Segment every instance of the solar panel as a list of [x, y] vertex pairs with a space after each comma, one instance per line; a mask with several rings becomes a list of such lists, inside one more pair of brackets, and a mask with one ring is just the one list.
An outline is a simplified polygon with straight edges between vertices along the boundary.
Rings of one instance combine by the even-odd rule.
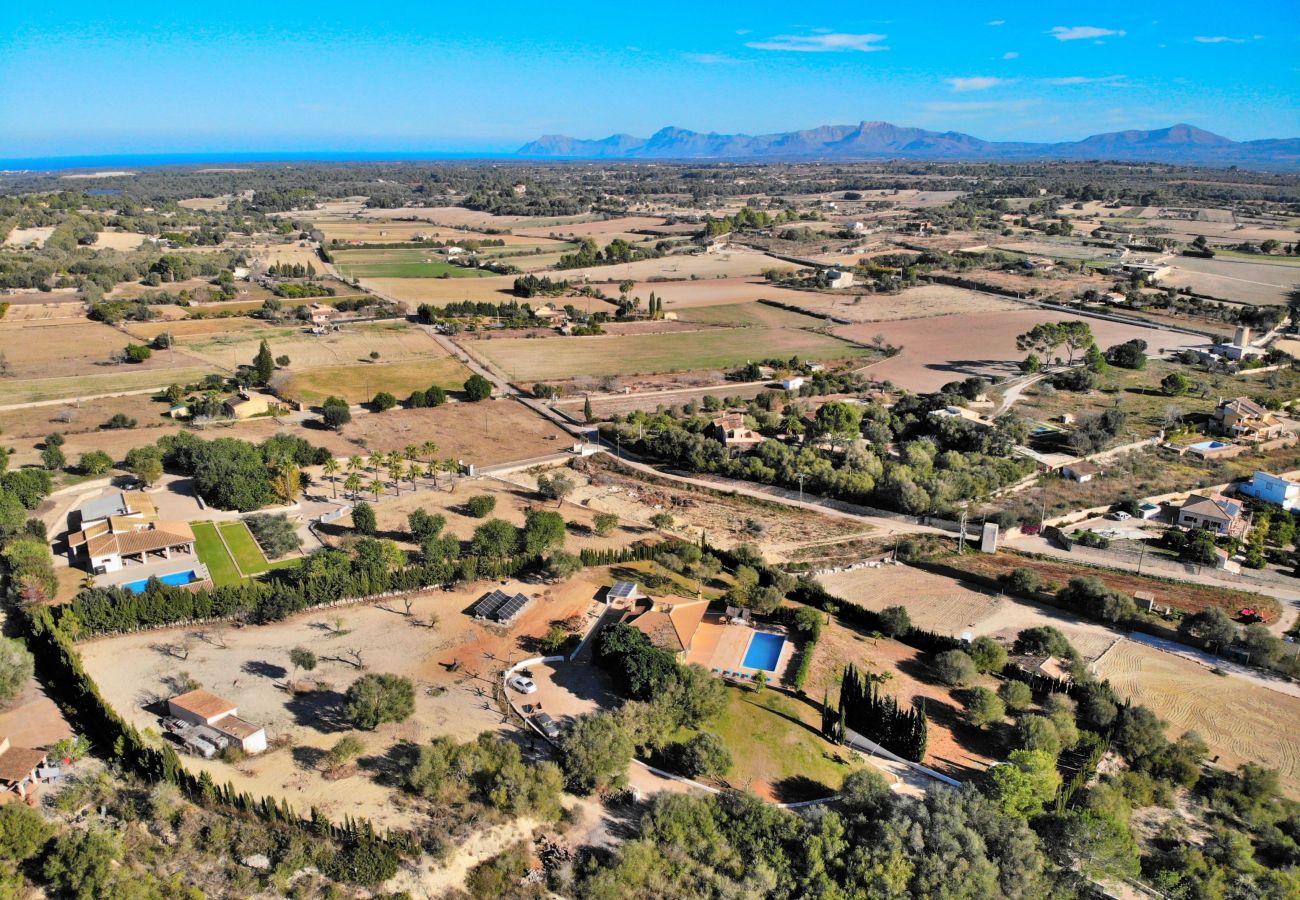
[[529, 603], [529, 598], [521, 593], [508, 598], [505, 601], [494, 613], [492, 616], [497, 622], [502, 623], [508, 622], [524, 608]]
[[480, 618], [492, 618], [502, 606], [509, 600], [509, 596], [499, 589], [495, 589], [482, 598], [473, 606], [471, 611], [474, 616]]

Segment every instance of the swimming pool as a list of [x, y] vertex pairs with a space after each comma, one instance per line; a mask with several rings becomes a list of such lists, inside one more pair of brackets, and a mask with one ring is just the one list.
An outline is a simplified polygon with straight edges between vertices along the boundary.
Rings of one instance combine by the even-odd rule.
[[[192, 570], [187, 570], [182, 572], [170, 573], [162, 576], [158, 576], [158, 580], [164, 584], [175, 586], [182, 586], [200, 580], [196, 572]], [[142, 593], [146, 590], [148, 583], [148, 578], [120, 585], [126, 590], [137, 594]]]
[[751, 639], [747, 649], [742, 663], [744, 667], [774, 672], [786, 639], [780, 635], [770, 633], [756, 632]]
[[1213, 450], [1222, 449], [1230, 445], [1223, 442], [1212, 440], [1208, 440], [1192, 444], [1190, 449], [1197, 450]]

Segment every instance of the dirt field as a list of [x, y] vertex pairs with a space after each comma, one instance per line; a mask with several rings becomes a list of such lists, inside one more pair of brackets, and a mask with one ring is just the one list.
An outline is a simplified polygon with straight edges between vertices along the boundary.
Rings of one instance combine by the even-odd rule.
[[[716, 373], [713, 386], [646, 394], [596, 396], [592, 398], [593, 413], [601, 419], [624, 414], [637, 410], [654, 410], [662, 405], [666, 407], [701, 401], [707, 394], [750, 399], [771, 388], [767, 383], [738, 386], [725, 382], [722, 373]], [[577, 415], [583, 409], [584, 400], [580, 396], [559, 401], [559, 406]]]
[[[18, 326], [30, 324], [65, 324], [69, 322], [85, 321], [84, 316], [85, 305], [79, 301], [56, 301], [54, 302], [15, 304], [10, 306], [2, 321], [4, 326]], [[3, 326], [0, 326], [0, 333], [3, 333]]]
[[819, 699], [828, 695], [831, 704], [838, 703], [839, 687], [845, 664], [851, 663], [868, 672], [889, 674], [882, 690], [897, 698], [902, 705], [924, 702], [929, 722], [928, 743], [925, 764], [960, 780], [972, 777], [999, 758], [999, 747], [990, 735], [966, 724], [961, 717], [961, 710], [948, 689], [934, 682], [922, 652], [887, 638], [874, 638], [833, 618], [823, 629], [821, 639], [817, 644], [805, 690], [807, 697]]
[[784, 359], [794, 355], [813, 360], [835, 360], [865, 355], [867, 351], [827, 335], [795, 329], [758, 327], [739, 330], [720, 328], [692, 332], [642, 335], [551, 338], [532, 340], [512, 338], [472, 341], [462, 345], [487, 358], [520, 383], [587, 375], [599, 376], [726, 368], [742, 365], [751, 360], [775, 357]]
[[49, 378], [79, 375], [97, 375], [120, 371], [124, 372], [147, 371], [188, 366], [201, 365], [203, 361], [178, 350], [156, 351], [150, 359], [138, 364], [118, 364], [111, 361], [112, 355], [121, 351], [132, 340], [130, 336], [108, 325], [84, 320], [79, 323], [52, 323], [48, 325], [31, 325], [21, 328], [22, 339], [6, 339], [14, 327], [6, 321], [0, 321], [0, 339], [10, 371], [5, 388], [12, 379]]
[[[548, 237], [552, 235], [559, 235], [565, 237], [582, 237], [632, 232], [638, 229], [653, 228], [664, 225], [664, 219], [655, 217], [641, 217], [633, 216], [598, 221], [550, 226], [524, 227], [515, 227], [512, 232], [516, 235], [539, 237]], [[637, 236], [638, 241], [645, 236]]]
[[[352, 423], [344, 427], [342, 434], [354, 449], [343, 453], [348, 456], [363, 446], [373, 452], [385, 452], [429, 439], [439, 443], [439, 457], [452, 457], [482, 466], [533, 458], [563, 451], [571, 445], [571, 438], [549, 422], [513, 400], [502, 399], [476, 403], [452, 403], [432, 409], [391, 410], [385, 413], [355, 416]], [[311, 439], [316, 442], [318, 432], [311, 432]]]
[[972, 573], [995, 577], [1021, 567], [1033, 568], [1045, 584], [1063, 586], [1074, 576], [1099, 577], [1110, 587], [1130, 596], [1137, 591], [1149, 591], [1154, 594], [1158, 605], [1169, 606], [1192, 613], [1214, 606], [1234, 615], [1243, 607], [1254, 607], [1266, 621], [1274, 621], [1281, 612], [1279, 603], [1275, 598], [1248, 592], [1182, 582], [1172, 583], [1117, 571], [1073, 565], [1063, 560], [1033, 558], [1016, 554], [1000, 553], [952, 560], [952, 564]]
[[1172, 739], [1191, 729], [1203, 738], [1220, 767], [1231, 770], [1248, 761], [1280, 770], [1283, 789], [1293, 798], [1300, 797], [1300, 747], [1294, 737], [1300, 733], [1300, 699], [1236, 678], [1218, 676], [1199, 664], [1126, 639], [1099, 660], [1097, 677], [1109, 680], [1121, 696], [1148, 706], [1169, 725], [1168, 736]]
[[851, 571], [819, 576], [818, 581], [832, 593], [876, 611], [895, 605], [904, 605], [916, 627], [952, 635], [969, 632], [973, 635], [989, 635], [1009, 645], [1021, 629], [1049, 624], [1061, 630], [1086, 660], [1097, 658], [1118, 636], [1101, 625], [1084, 621], [1058, 610], [1008, 597], [999, 598], [996, 593], [977, 585], [901, 565]]
[[618, 473], [589, 464], [583, 472], [571, 473], [578, 486], [570, 499], [595, 510], [613, 512], [625, 520], [645, 523], [657, 512], [669, 511], [675, 519], [673, 533], [697, 536], [703, 530], [710, 542], [725, 548], [744, 543], [755, 543], [770, 561], [788, 560], [799, 548], [819, 542], [869, 534], [872, 528], [846, 519], [830, 518], [812, 512], [742, 496], [685, 489], [671, 483], [653, 484], [639, 477]]
[[[1015, 337], [1041, 322], [1066, 321], [1077, 318], [1049, 311], [1025, 309], [1016, 311], [976, 313], [897, 322], [867, 323], [839, 328], [833, 333], [865, 342], [880, 333], [890, 345], [903, 346], [903, 351], [895, 357], [874, 364], [869, 370], [870, 377], [880, 380], [889, 380], [902, 387], [919, 392], [935, 391], [947, 382], [973, 375], [1012, 375], [1018, 372], [1016, 365], [1026, 355], [1015, 348]], [[1197, 342], [1194, 337], [1181, 334], [1086, 318], [1102, 349], [1136, 337], [1147, 341], [1151, 354]]]
[[1018, 310], [1023, 309], [1022, 305], [986, 294], [943, 285], [926, 285], [905, 290], [895, 295], [855, 294], [851, 288], [839, 293], [797, 292], [797, 299], [782, 299], [782, 303], [789, 303], [809, 311], [856, 323], [926, 318], [961, 313], [979, 313]]
[[302, 327], [264, 327], [260, 329], [237, 328], [234, 332], [223, 331], [215, 336], [203, 334], [179, 337], [177, 343], [189, 353], [213, 364], [231, 367], [237, 364], [251, 362], [261, 340], [267, 340], [274, 356], [289, 355], [291, 362], [287, 373], [296, 375], [314, 367], [368, 365], [372, 351], [379, 353], [375, 363], [382, 364], [420, 359], [446, 360], [446, 351], [424, 331], [403, 322], [351, 325], [325, 335], [314, 335]]
[[[631, 292], [632, 296], [639, 296], [645, 300], [652, 291], [663, 301], [665, 311], [681, 312], [689, 308], [718, 305], [728, 305], [765, 299], [789, 304], [804, 296], [803, 292], [773, 286], [764, 279], [751, 277], [732, 277], [692, 280], [681, 280], [656, 282], [638, 281]], [[618, 282], [607, 282], [603, 280], [592, 284], [609, 296], [618, 296]], [[776, 269], [786, 268], [785, 264], [772, 260]]]
[[433, 207], [429, 208], [405, 208], [397, 210], [379, 208], [363, 209], [358, 213], [362, 218], [377, 219], [389, 219], [416, 216], [431, 223], [457, 227], [499, 229], [504, 230], [518, 228], [549, 228], [594, 221], [600, 217], [589, 215], [560, 216], [554, 217], [500, 216], [459, 207]]
[[[290, 743], [236, 765], [185, 757], [186, 766], [209, 770], [220, 784], [230, 778], [240, 790], [285, 797], [299, 811], [315, 805], [337, 819], [346, 814], [373, 819], [377, 825], [404, 827], [417, 821], [418, 805], [371, 778], [386, 751], [399, 740], [422, 742], [446, 733], [462, 740], [507, 727], [493, 698], [494, 676], [509, 658], [522, 658], [553, 621], [586, 613], [601, 582], [603, 570], [587, 570], [543, 597], [540, 588], [512, 583], [509, 587], [538, 597], [508, 632], [475, 624], [463, 611], [494, 584], [481, 583], [449, 593], [438, 591], [415, 595], [410, 620], [397, 601], [387, 611], [377, 606], [353, 606], [303, 614], [275, 625], [226, 630], [222, 640], [190, 638], [187, 658], [169, 656], [165, 648], [186, 643], [185, 630], [158, 631], [91, 642], [81, 647], [86, 666], [113, 707], [139, 727], [158, 728], [158, 716], [151, 705], [175, 692], [170, 682], [185, 671], [205, 688], [238, 703], [240, 716], [266, 727], [269, 741]], [[417, 683], [415, 715], [403, 725], [383, 725], [375, 732], [353, 732], [341, 716], [342, 692], [362, 672], [345, 660], [349, 650], [359, 650], [367, 671], [405, 675]], [[318, 771], [322, 753], [345, 734], [356, 734], [367, 746], [358, 773], [338, 783], [325, 780]], [[287, 652], [296, 645], [312, 649], [322, 661], [311, 677], [327, 685], [314, 692], [290, 696], [281, 686], [290, 673]], [[446, 670], [456, 660], [463, 666], [456, 674]], [[330, 621], [341, 616], [341, 631]]]
[[767, 269], [789, 266], [762, 253], [744, 249], [735, 249], [712, 254], [676, 255], [628, 263], [564, 271], [564, 278], [615, 283], [622, 280], [645, 281], [657, 276], [673, 279], [708, 279], [720, 277], [757, 276]]
[[198, 210], [219, 211], [227, 209], [231, 201], [231, 197], [224, 197], [208, 198], [187, 198], [178, 201], [178, 205], [188, 209]]
[[445, 357], [440, 359], [432, 358], [398, 363], [316, 367], [291, 375], [277, 384], [284, 396], [312, 404], [320, 403], [333, 394], [353, 403], [369, 402], [379, 391], [386, 391], [403, 400], [415, 390], [424, 390], [435, 384], [449, 390], [459, 390], [470, 375], [469, 370], [459, 361]]
[[44, 227], [20, 228], [13, 228], [7, 236], [4, 242], [4, 246], [18, 247], [29, 246], [42, 247], [55, 230], [55, 226], [42, 226]]
[[97, 249], [108, 249], [122, 251], [129, 251], [138, 248], [144, 240], [144, 235], [138, 233], [118, 232], [98, 232], [93, 247]]
[[1279, 305], [1287, 303], [1287, 294], [1300, 280], [1300, 270], [1289, 265], [1221, 259], [1203, 259], [1179, 257], [1172, 260], [1173, 272], [1161, 279], [1160, 284], [1178, 287], [1188, 287], [1197, 293], [1226, 300], [1261, 305]]
[[408, 304], [413, 310], [415, 305], [426, 302], [441, 305], [454, 301], [472, 300], [499, 303], [516, 299], [512, 293], [515, 276], [494, 276], [479, 278], [369, 278], [360, 280], [364, 287], [381, 295]]

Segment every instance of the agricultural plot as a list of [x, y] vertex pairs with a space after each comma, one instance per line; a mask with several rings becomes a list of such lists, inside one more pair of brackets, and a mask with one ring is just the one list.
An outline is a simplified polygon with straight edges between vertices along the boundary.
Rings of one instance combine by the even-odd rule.
[[177, 343], [189, 353], [215, 364], [229, 367], [251, 362], [261, 340], [266, 340], [274, 356], [288, 355], [291, 361], [287, 374], [297, 374], [313, 367], [401, 362], [418, 359], [444, 359], [447, 355], [440, 345], [421, 329], [399, 322], [385, 324], [353, 325], [325, 335], [314, 335], [299, 327], [269, 327], [216, 334], [202, 334], [180, 337]]
[[15, 303], [11, 300], [5, 300], [12, 304], [1, 321], [0, 334], [9, 329], [4, 326], [22, 326], [28, 324], [53, 324], [56, 319], [61, 324], [84, 321], [84, 305], [81, 301], [32, 303]]
[[1024, 309], [1020, 304], [991, 295], [962, 288], [934, 284], [909, 288], [897, 294], [855, 294], [852, 289], [836, 292], [818, 292], [806, 291], [790, 292], [794, 297], [782, 298], [780, 302], [796, 306], [811, 313], [855, 323], [915, 319], [964, 313], [998, 312]]
[[1293, 798], [1300, 797], [1300, 746], [1294, 738], [1300, 731], [1300, 699], [1253, 683], [1243, 678], [1218, 676], [1202, 665], [1130, 640], [1123, 640], [1097, 662], [1097, 677], [1109, 680], [1120, 696], [1147, 706], [1169, 725], [1170, 739], [1190, 730], [1199, 733], [1220, 767], [1231, 770], [1247, 761], [1279, 770], [1284, 791]]
[[633, 232], [639, 229], [655, 228], [664, 225], [664, 220], [658, 217], [636, 216], [618, 218], [576, 223], [517, 227], [512, 229], [514, 234], [523, 236], [542, 237], [562, 236], [566, 238], [594, 236], [613, 236], [619, 233]]
[[515, 275], [475, 278], [368, 278], [363, 281], [365, 287], [384, 297], [408, 304], [411, 308], [421, 303], [432, 303], [440, 306], [452, 302], [469, 300], [499, 303], [517, 299], [512, 293]]
[[476, 269], [464, 267], [448, 262], [446, 256], [428, 248], [402, 248], [398, 249], [364, 249], [335, 251], [332, 255], [334, 263], [341, 273], [348, 278], [464, 278], [485, 277], [491, 273]]
[[994, 245], [994, 249], [1029, 255], [1044, 256], [1058, 259], [1075, 260], [1097, 260], [1117, 257], [1119, 252], [1106, 248], [1056, 241], [1043, 241], [1021, 240], [1004, 242]]
[[14, 228], [10, 230], [4, 241], [4, 246], [15, 247], [42, 247], [56, 229], [53, 225], [27, 228]]
[[[155, 352], [150, 359], [138, 364], [117, 364], [112, 361], [114, 354], [120, 353], [131, 340], [129, 336], [109, 325], [83, 320], [45, 325], [31, 324], [18, 330], [11, 324], [0, 322], [0, 337], [8, 366], [8, 377], [4, 380], [39, 379], [72, 376], [95, 376], [111, 372], [131, 373], [197, 365], [203, 361], [176, 350]], [[2, 336], [21, 334], [21, 340]]]
[[[858, 324], [837, 329], [833, 333], [865, 343], [878, 333], [891, 345], [904, 348], [898, 355], [875, 364], [870, 371], [871, 376], [919, 392], [935, 391], [946, 383], [973, 375], [1012, 375], [1018, 372], [1017, 364], [1026, 355], [1015, 347], [1015, 337], [1041, 322], [1073, 320], [1077, 317], [1041, 310], [1022, 310], [951, 315], [904, 321]], [[1103, 348], [1136, 338], [1147, 341], [1150, 355], [1196, 342], [1187, 335], [1085, 317], [1099, 345]]]
[[364, 363], [353, 365], [308, 367], [276, 380], [276, 385], [285, 396], [311, 404], [318, 404], [331, 395], [338, 396], [352, 404], [367, 402], [378, 392], [386, 391], [402, 399], [417, 389], [424, 390], [435, 384], [448, 390], [460, 389], [470, 373], [461, 363], [447, 356], [395, 363]]
[[795, 312], [762, 303], [740, 303], [734, 304], [699, 307], [682, 311], [679, 315], [681, 322], [732, 327], [753, 327], [814, 329], [828, 325], [824, 319]]
[[680, 280], [761, 275], [765, 269], [789, 267], [762, 253], [750, 250], [734, 249], [713, 254], [682, 254], [613, 265], [597, 266], [563, 272], [563, 276], [572, 280], [606, 281], [616, 283], [623, 280], [646, 281], [658, 277], [671, 280]]
[[832, 360], [866, 356], [870, 351], [830, 336], [796, 329], [761, 327], [739, 331], [721, 328], [695, 332], [561, 338], [533, 340], [516, 338], [473, 341], [473, 351], [484, 356], [521, 383], [588, 375], [640, 374], [736, 367], [757, 359], [799, 357], [812, 360]]
[[[665, 311], [679, 312], [700, 306], [729, 305], [765, 299], [787, 304], [797, 304], [806, 292], [777, 287], [764, 280], [752, 277], [733, 277], [690, 280], [656, 281], [638, 281], [629, 294], [647, 300], [652, 291], [663, 301]], [[619, 293], [617, 282], [607, 282], [603, 278], [592, 286], [609, 296], [615, 296]], [[773, 269], [792, 270], [792, 266], [774, 261]]]
[[1288, 294], [1300, 281], [1300, 274], [1295, 267], [1285, 264], [1231, 259], [1178, 257], [1172, 261], [1173, 271], [1162, 279], [1159, 284], [1177, 287], [1187, 287], [1197, 293], [1221, 299], [1257, 305], [1281, 305], [1286, 303]]
[[598, 216], [583, 214], [568, 216], [542, 217], [518, 216], [511, 215], [499, 216], [491, 213], [472, 210], [462, 207], [432, 207], [426, 208], [397, 210], [377, 208], [360, 210], [359, 215], [365, 219], [388, 219], [415, 216], [434, 225], [441, 225], [459, 228], [503, 230], [512, 231], [516, 228], [555, 228], [600, 220]]
[[108, 249], [120, 251], [130, 251], [138, 248], [144, 240], [144, 235], [138, 233], [120, 232], [98, 232], [93, 246], [97, 249]]

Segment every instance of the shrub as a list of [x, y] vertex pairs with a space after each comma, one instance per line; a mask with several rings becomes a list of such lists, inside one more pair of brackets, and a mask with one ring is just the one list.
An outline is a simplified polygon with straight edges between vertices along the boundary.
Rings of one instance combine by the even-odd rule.
[[496, 498], [491, 495], [476, 495], [469, 498], [466, 502], [465, 506], [466, 510], [472, 517], [479, 518], [485, 518], [495, 509], [496, 503]]
[[349, 404], [344, 400], [335, 396], [329, 396], [322, 405], [323, 419], [326, 426], [336, 430], [351, 422], [351, 414]]
[[902, 606], [889, 606], [880, 611], [880, 628], [881, 632], [891, 637], [900, 638], [906, 635], [912, 630], [913, 626], [906, 608]]
[[732, 766], [732, 755], [721, 739], [716, 735], [706, 732], [701, 732], [688, 740], [673, 745], [669, 754], [679, 771], [689, 777], [705, 777], [724, 775]]
[[387, 391], [380, 391], [373, 397], [371, 405], [377, 411], [382, 412], [390, 410], [397, 406], [397, 398], [391, 393]]
[[951, 686], [964, 686], [972, 683], [977, 678], [978, 672], [976, 666], [970, 655], [961, 650], [949, 650], [936, 655], [933, 664], [936, 676], [944, 683]]
[[618, 515], [612, 513], [602, 512], [595, 515], [593, 521], [593, 529], [596, 534], [602, 536], [606, 536], [611, 533], [618, 527], [620, 521]]
[[376, 534], [377, 524], [376, 515], [374, 509], [369, 503], [363, 501], [357, 503], [352, 509], [352, 521], [354, 530], [363, 535], [372, 535]]
[[372, 674], [361, 675], [348, 689], [345, 700], [345, 710], [350, 720], [359, 728], [373, 730], [381, 723], [405, 721], [414, 712], [414, 689], [411, 681], [404, 677], [388, 674]]
[[1018, 567], [1001, 577], [1004, 588], [1008, 593], [1023, 595], [1029, 595], [1034, 593], [1039, 589], [1041, 581], [1036, 571], [1026, 567]]
[[103, 474], [113, 465], [113, 458], [102, 450], [93, 450], [81, 455], [79, 460], [78, 467], [84, 474], [91, 475]]
[[1007, 708], [1015, 712], [1023, 711], [1032, 705], [1033, 697], [1031, 688], [1024, 682], [1009, 680], [1004, 682], [998, 687], [997, 694]]
[[132, 429], [137, 426], [137, 420], [128, 416], [123, 413], [117, 413], [112, 416], [104, 423], [100, 427], [105, 430]]
[[463, 387], [468, 400], [472, 402], [477, 402], [488, 399], [492, 394], [492, 383], [480, 374], [472, 374], [464, 383]]
[[984, 673], [996, 673], [1001, 671], [1007, 660], [1007, 651], [991, 637], [985, 636], [979, 636], [973, 641], [968, 652], [979, 672]]
[[981, 727], [1000, 722], [1006, 717], [1006, 707], [1004, 701], [996, 694], [987, 688], [977, 687], [970, 691], [965, 703], [967, 720], [977, 727]]
[[295, 527], [285, 514], [257, 514], [246, 517], [244, 521], [256, 539], [258, 544], [268, 559], [275, 560], [300, 549], [302, 541]]
[[147, 345], [129, 344], [125, 347], [124, 356], [127, 362], [134, 363], [140, 363], [149, 359], [152, 355], [152, 351]]

